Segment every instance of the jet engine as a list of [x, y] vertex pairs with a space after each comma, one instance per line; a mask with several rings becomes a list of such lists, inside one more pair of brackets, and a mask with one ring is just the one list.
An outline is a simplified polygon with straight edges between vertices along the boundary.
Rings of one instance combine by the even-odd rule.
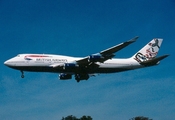
[[62, 80], [67, 80], [72, 78], [72, 75], [70, 74], [61, 73], [59, 76], [59, 79]]
[[90, 55], [88, 60], [90, 61], [88, 62], [103, 62], [108, 59], [110, 59], [116, 55], [114, 54], [103, 55], [99, 53], [100, 54], [94, 54]]
[[103, 59], [105, 58], [101, 55], [99, 54], [92, 54], [94, 55], [90, 55], [89, 58], [89, 62], [98, 62], [102, 60]]
[[79, 66], [78, 65], [74, 63], [65, 63], [63, 67], [64, 70], [70, 70], [75, 68]]

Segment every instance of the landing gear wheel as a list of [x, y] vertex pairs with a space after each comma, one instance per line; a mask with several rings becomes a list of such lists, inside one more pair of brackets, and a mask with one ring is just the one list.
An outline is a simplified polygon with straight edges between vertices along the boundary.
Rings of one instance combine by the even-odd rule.
[[75, 76], [75, 80], [78, 82], [80, 82], [80, 77], [77, 73]]
[[21, 74], [21, 78], [24, 78], [24, 73], [25, 72], [21, 71], [22, 75]]
[[88, 80], [89, 79], [89, 75], [87, 74], [75, 74], [75, 80], [78, 82], [80, 82], [80, 80]]
[[79, 80], [75, 80], [79, 83], [81, 81]]
[[21, 75], [21, 78], [24, 78], [24, 75]]

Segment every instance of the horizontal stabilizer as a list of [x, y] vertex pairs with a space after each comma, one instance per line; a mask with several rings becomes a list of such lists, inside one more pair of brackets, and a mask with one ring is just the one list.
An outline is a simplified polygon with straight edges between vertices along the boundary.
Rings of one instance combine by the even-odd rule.
[[169, 56], [170, 55], [165, 55], [155, 58], [152, 59], [147, 61], [142, 62], [139, 64], [146, 66], [150, 66], [158, 64], [159, 62], [160, 61]]

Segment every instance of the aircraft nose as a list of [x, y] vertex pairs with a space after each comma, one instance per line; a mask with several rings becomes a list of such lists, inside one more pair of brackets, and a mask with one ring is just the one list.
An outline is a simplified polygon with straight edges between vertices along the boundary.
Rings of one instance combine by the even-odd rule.
[[4, 62], [4, 65], [9, 66], [9, 61], [8, 60]]
[[6, 60], [4, 63], [4, 65], [8, 66], [12, 66], [12, 62], [10, 60]]

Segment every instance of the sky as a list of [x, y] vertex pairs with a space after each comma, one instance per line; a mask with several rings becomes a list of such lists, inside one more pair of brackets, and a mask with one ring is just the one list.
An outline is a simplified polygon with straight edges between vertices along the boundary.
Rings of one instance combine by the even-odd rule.
[[[40, 119], [47, 120], [58, 120], [69, 115], [73, 115], [79, 118], [84, 115], [89, 115], [95, 120], [126, 120], [138, 116], [143, 116], [151, 118], [154, 120], [166, 120], [174, 118], [175, 112], [175, 65], [174, 61], [175, 57], [174, 53], [175, 27], [175, 0], [127, 0], [123, 1], [117, 0], [65, 0], [54, 0], [50, 1], [44, 0], [31, 0], [27, 1], [21, 0], [0, 0], [0, 52], [1, 56], [0, 63], [0, 120], [36, 120]], [[57, 54], [73, 56], [79, 56], [84, 57], [100, 51], [135, 37], [140, 36], [136, 42], [116, 53], [116, 58], [128, 58], [134, 54], [147, 43], [154, 38], [163, 38], [164, 40], [158, 55], [170, 54], [170, 56], [164, 60], [157, 66], [114, 74], [101, 74], [95, 77], [91, 77], [88, 81], [82, 81], [78, 84], [74, 79], [65, 81], [58, 80], [58, 74], [48, 73], [39, 73], [25, 72], [25, 77], [23, 80], [19, 71], [8, 68], [4, 65], [4, 61], [21, 53], [34, 53]]]

